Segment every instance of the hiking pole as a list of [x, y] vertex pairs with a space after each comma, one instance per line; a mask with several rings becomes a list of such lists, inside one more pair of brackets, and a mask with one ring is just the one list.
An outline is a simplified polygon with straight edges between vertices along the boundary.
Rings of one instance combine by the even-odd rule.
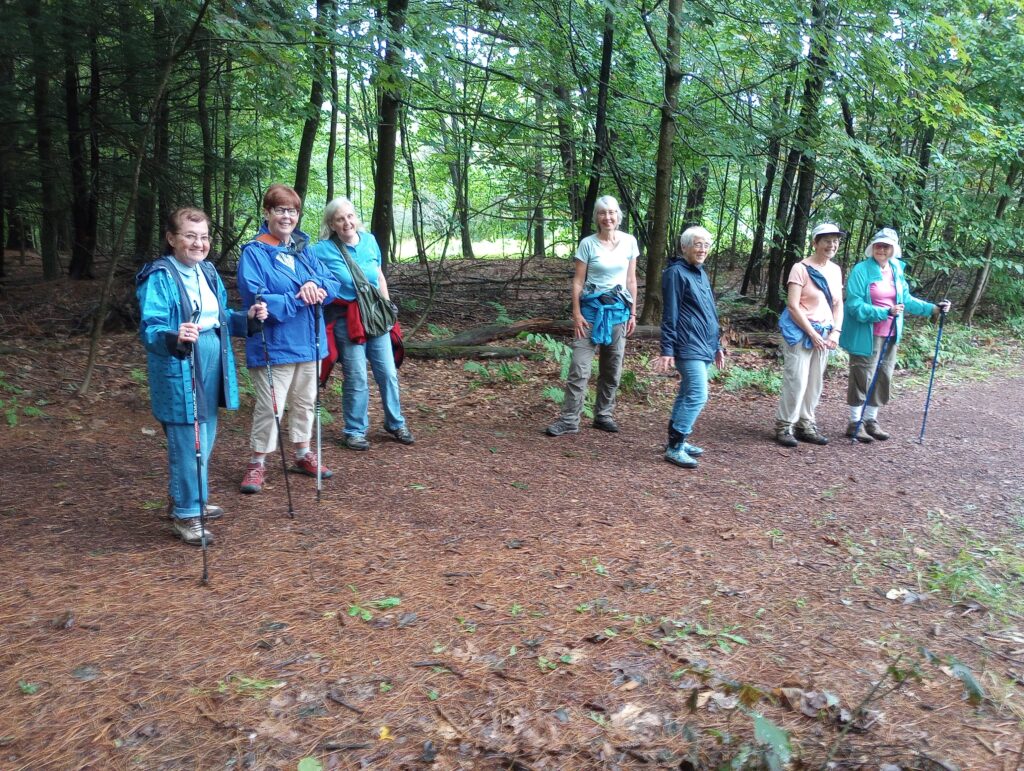
[[314, 307], [316, 346], [315, 379], [316, 379], [315, 408], [316, 454], [317, 469], [316, 474], [316, 499], [318, 506], [321, 501], [322, 477], [321, 470], [322, 466], [321, 447], [320, 378], [320, 338], [319, 334], [321, 319], [321, 303], [317, 302]]
[[[295, 515], [293, 507], [291, 492], [284, 447], [280, 416], [279, 415], [275, 389], [270, 362], [269, 349], [265, 332], [265, 322], [257, 319], [262, 340], [265, 357], [267, 378], [270, 390], [272, 405], [278, 436], [278, 440], [287, 495], [288, 505], [288, 517], [293, 519]], [[254, 301], [258, 304], [263, 302], [262, 293], [257, 293]]]
[[[198, 358], [196, 350], [198, 339], [198, 335], [196, 341], [190, 344], [191, 391], [193, 411], [194, 443], [196, 464], [197, 486], [199, 501], [199, 514], [201, 534], [202, 570], [201, 584], [205, 585], [209, 583], [207, 546], [207, 535], [205, 515], [205, 502], [203, 492], [201, 435], [198, 409], [197, 386], [197, 364]], [[201, 314], [200, 308], [196, 302], [191, 319], [191, 324], [198, 324]]]
[[946, 315], [946, 311], [942, 310], [940, 305], [940, 315], [936, 341], [932, 364], [928, 390], [923, 414], [921, 430], [919, 435], [918, 444], [923, 445], [923, 441], [925, 434], [926, 424], [934, 380], [943, 329], [944, 322]]
[[866, 393], [864, 401], [861, 406], [859, 419], [857, 421], [851, 436], [851, 443], [857, 443], [857, 436], [864, 421], [864, 411], [874, 392], [879, 372], [885, 358], [886, 352], [890, 342], [895, 338], [897, 327], [897, 323], [900, 313], [893, 316], [889, 334], [884, 338], [874, 372]]

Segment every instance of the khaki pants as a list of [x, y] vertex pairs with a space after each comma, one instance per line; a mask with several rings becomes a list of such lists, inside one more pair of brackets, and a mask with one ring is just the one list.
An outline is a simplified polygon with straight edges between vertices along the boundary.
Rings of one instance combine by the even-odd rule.
[[[311, 437], [314, 420], [317, 366], [317, 362], [304, 362], [296, 364], [271, 365], [279, 419], [287, 407], [289, 433], [292, 443], [307, 443]], [[266, 367], [248, 368], [256, 393], [256, 401], [254, 410], [250, 446], [254, 452], [264, 454], [277, 450], [278, 437], [270, 387], [267, 380]]]
[[815, 422], [815, 415], [822, 391], [824, 375], [828, 359], [828, 351], [805, 347], [801, 341], [795, 345], [785, 345], [784, 352], [783, 383], [776, 418], [777, 422], [792, 425], [799, 422], [803, 424]]
[[580, 416], [587, 392], [593, 358], [596, 351], [600, 346], [597, 392], [593, 416], [611, 418], [614, 410], [617, 390], [621, 376], [625, 346], [625, 324], [618, 324], [613, 327], [611, 344], [598, 346], [593, 343], [589, 336], [574, 339], [572, 343], [573, 353], [565, 390], [565, 399], [562, 406], [561, 419], [570, 424], [578, 426]]
[[[873, 351], [871, 356], [862, 356], [850, 355], [847, 401], [848, 406], [860, 406], [864, 403], [871, 380], [874, 375], [880, 352], [886, 338], [881, 336], [873, 336]], [[884, 360], [878, 370], [878, 374], [871, 400], [866, 406], [881, 407], [889, 402], [892, 376], [895, 366], [898, 347], [894, 339], [889, 341]]]

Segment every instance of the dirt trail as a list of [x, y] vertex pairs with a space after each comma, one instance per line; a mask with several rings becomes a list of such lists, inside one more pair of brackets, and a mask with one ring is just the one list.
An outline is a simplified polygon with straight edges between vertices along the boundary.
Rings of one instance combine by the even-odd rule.
[[[335, 472], [317, 509], [311, 480], [295, 480], [297, 519], [287, 520], [279, 468], [273, 465], [265, 494], [245, 498], [235, 492], [246, 454], [248, 410], [223, 418], [210, 480], [228, 515], [216, 526], [209, 588], [198, 587], [199, 553], [174, 540], [163, 517], [166, 487], [162, 438], [130, 373], [143, 362], [134, 337], [109, 337], [97, 395], [83, 403], [55, 392], [82, 364], [70, 348], [12, 357], [7, 376], [50, 398], [46, 419], [23, 419], [0, 436], [0, 768], [294, 768], [304, 756], [336, 768], [706, 768], [762, 747], [736, 694], [788, 731], [802, 767], [820, 767], [840, 733], [827, 713], [812, 718], [786, 707], [783, 687], [834, 694], [852, 712], [892, 664], [921, 674], [878, 702], [833, 753], [851, 768], [890, 762], [925, 769], [930, 758], [968, 768], [1012, 768], [1020, 762], [1024, 641], [1021, 619], [954, 602], [953, 584], [919, 597], [929, 580], [979, 569], [1019, 598], [1024, 577], [1024, 376], [1002, 373], [985, 382], [936, 385], [925, 445], [916, 444], [924, 393], [905, 390], [882, 415], [892, 441], [852, 447], [838, 435], [845, 424], [842, 377], [828, 382], [819, 419], [832, 444], [786, 451], [769, 441], [774, 403], [767, 397], [727, 394], [716, 386], [693, 439], [707, 451], [697, 471], [677, 469], [660, 460], [673, 380], [654, 379], [648, 402], [622, 397], [617, 436], [590, 430], [553, 440], [539, 433], [554, 411], [539, 395], [554, 366], [529, 364], [527, 383], [475, 387], [459, 363], [408, 362], [402, 371], [404, 404], [418, 443], [407, 449], [374, 432], [371, 452], [324, 451]], [[972, 707], [950, 656], [968, 666], [987, 697]], [[920, 644], [939, 659], [921, 661]]]

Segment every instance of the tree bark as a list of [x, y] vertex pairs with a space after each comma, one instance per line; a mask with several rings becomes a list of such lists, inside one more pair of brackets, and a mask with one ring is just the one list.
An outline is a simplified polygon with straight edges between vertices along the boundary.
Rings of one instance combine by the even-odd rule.
[[316, 18], [312, 32], [313, 44], [311, 58], [311, 85], [306, 117], [304, 121], [297, 161], [295, 182], [294, 187], [300, 198], [304, 200], [308, 186], [312, 152], [319, 123], [323, 98], [323, 47], [318, 44], [323, 34], [321, 30], [323, 25], [325, 9], [330, 0], [316, 0]]
[[[332, 42], [328, 49], [328, 61], [330, 76], [331, 99], [330, 128], [326, 161], [326, 170], [327, 184], [326, 197], [328, 202], [335, 198], [335, 188], [334, 177], [337, 142], [338, 114], [339, 88], [337, 65], [337, 51]], [[331, 3], [331, 26], [333, 27], [334, 21], [337, 11], [337, 0]]]
[[95, 230], [90, 230], [89, 223], [91, 203], [91, 191], [86, 169], [86, 156], [85, 131], [82, 125], [82, 114], [78, 71], [79, 65], [74, 44], [75, 36], [67, 17], [64, 21], [64, 60], [65, 112], [67, 128], [68, 156], [71, 181], [71, 199], [70, 203], [72, 227], [71, 254], [69, 265], [69, 276], [74, 279], [93, 279], [92, 265], [95, 248]]
[[678, 106], [678, 91], [682, 80], [679, 59], [681, 33], [679, 23], [682, 0], [669, 0], [667, 20], [666, 47], [662, 57], [664, 69], [663, 96], [660, 112], [660, 120], [653, 204], [653, 214], [649, 245], [647, 250], [646, 283], [644, 306], [640, 318], [641, 324], [655, 324], [660, 322], [662, 312], [661, 275], [668, 256], [668, 230], [671, 214], [674, 149], [676, 130], [675, 114]]
[[52, 78], [49, 53], [43, 27], [48, 23], [40, 17], [40, 4], [27, 0], [25, 10], [28, 21], [32, 45], [32, 67], [34, 86], [33, 97], [37, 152], [39, 160], [39, 180], [41, 188], [41, 252], [44, 281], [58, 278], [60, 270], [57, 248], [58, 212], [57, 195], [58, 183], [54, 157], [49, 85]]
[[404, 27], [408, 0], [387, 0], [385, 15], [387, 26], [387, 37], [383, 44], [384, 56], [378, 63], [377, 81], [378, 99], [377, 148], [374, 181], [375, 198], [371, 223], [371, 230], [381, 250], [383, 266], [388, 266], [393, 259], [392, 238], [394, 219], [393, 207], [397, 128], [400, 103], [400, 88], [398, 84], [402, 76], [401, 70], [404, 62], [403, 46], [398, 39]]
[[559, 137], [558, 146], [566, 183], [569, 213], [572, 221], [582, 221], [583, 215], [583, 203], [581, 199], [579, 181], [577, 177], [576, 142], [573, 133], [572, 122], [573, 108], [567, 87], [557, 83], [554, 87], [558, 132]]
[[609, 5], [605, 8], [602, 42], [602, 55], [599, 79], [598, 99], [595, 118], [595, 143], [587, 190], [581, 214], [581, 238], [594, 232], [592, 214], [598, 195], [604, 162], [609, 150], [609, 143], [607, 127], [607, 111], [614, 37], [614, 15]]
[[222, 215], [220, 260], [224, 258], [228, 251], [228, 238], [234, 231], [234, 219], [231, 204], [232, 188], [233, 130], [233, 92], [234, 80], [232, 71], [233, 67], [232, 55], [229, 50], [225, 52], [224, 70], [222, 83], [223, 137]]
[[215, 154], [214, 153], [215, 139], [212, 132], [208, 102], [208, 97], [210, 78], [210, 37], [203, 31], [197, 40], [196, 53], [199, 66], [199, 75], [197, 95], [197, 111], [203, 146], [202, 151], [201, 181], [203, 210], [211, 217], [213, 216], [213, 186]]
[[708, 185], [709, 167], [705, 164], [695, 173], [688, 187], [685, 206], [684, 220], [682, 224], [683, 228], [701, 224]]
[[789, 217], [793, 183], [800, 160], [801, 152], [794, 146], [789, 151], [780, 184], [780, 188], [773, 228], [772, 245], [769, 254], [769, 262], [766, 280], [766, 291], [765, 306], [773, 310], [780, 311], [783, 303], [780, 292], [786, 228]]
[[[991, 264], [994, 248], [994, 239], [990, 237], [986, 241], [983, 256], [983, 265], [977, 270], [970, 294], [965, 302], [962, 318], [962, 323], [970, 325], [986, 289], [991, 271]], [[1019, 153], [1011, 162], [1005, 183], [1004, 191], [998, 199], [994, 217], [994, 221], [1002, 220], [1012, 196], [1011, 192], [1024, 165], [1024, 154]]]

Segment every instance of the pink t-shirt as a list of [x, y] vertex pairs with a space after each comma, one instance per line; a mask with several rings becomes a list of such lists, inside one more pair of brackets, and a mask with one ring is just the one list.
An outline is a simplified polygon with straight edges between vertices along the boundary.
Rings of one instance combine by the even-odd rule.
[[[888, 309], [893, 307], [896, 303], [896, 290], [891, 267], [888, 262], [881, 268], [882, 280], [870, 284], [870, 295], [873, 306]], [[894, 318], [890, 317], [874, 324], [873, 335], [885, 337], [890, 334]]]
[[[828, 305], [826, 295], [815, 284], [808, 275], [806, 262], [801, 262], [794, 265], [789, 276], [787, 284], [795, 284], [801, 287], [799, 305], [809, 321], [828, 326], [834, 325], [833, 309]], [[822, 267], [817, 268], [824, 276], [831, 292], [834, 302], [842, 303], [842, 274], [838, 265], [830, 261]]]

